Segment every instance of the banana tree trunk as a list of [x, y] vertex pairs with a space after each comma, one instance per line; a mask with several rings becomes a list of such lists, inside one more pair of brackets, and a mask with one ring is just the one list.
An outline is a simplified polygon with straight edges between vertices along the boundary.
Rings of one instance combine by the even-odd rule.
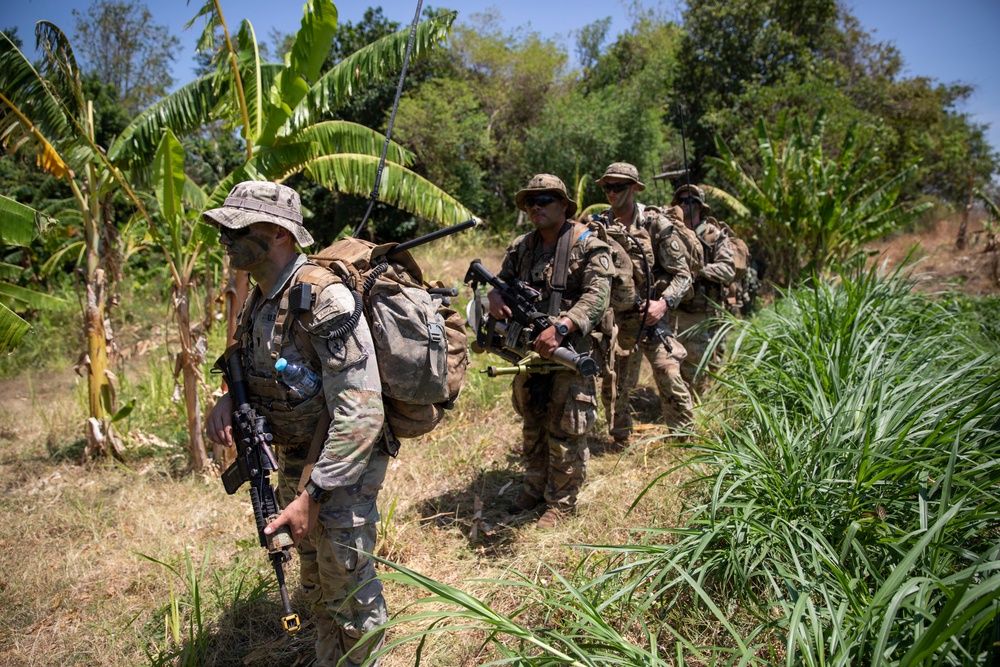
[[86, 460], [113, 456], [118, 460], [123, 460], [122, 445], [110, 419], [111, 413], [115, 408], [116, 397], [108, 373], [108, 344], [105, 320], [104, 294], [105, 290], [104, 271], [96, 268], [92, 273], [88, 272], [84, 318], [84, 328], [87, 347], [86, 366], [88, 381], [88, 398], [89, 416], [87, 428], [87, 443], [84, 454]]
[[200, 366], [205, 356], [206, 342], [202, 334], [197, 340], [192, 338], [192, 331], [190, 317], [190, 282], [175, 288], [175, 310], [179, 332], [180, 345], [177, 366], [183, 379], [183, 390], [187, 417], [189, 437], [189, 466], [191, 470], [200, 471], [212, 464], [206, 452], [203, 436], [202, 418], [200, 406], [199, 390], [202, 379]]

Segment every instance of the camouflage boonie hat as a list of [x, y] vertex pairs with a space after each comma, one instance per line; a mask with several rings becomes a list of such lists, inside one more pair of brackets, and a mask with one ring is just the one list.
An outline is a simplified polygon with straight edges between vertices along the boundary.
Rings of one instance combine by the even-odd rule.
[[698, 200], [700, 204], [700, 210], [702, 215], [707, 215], [711, 213], [711, 207], [705, 202], [705, 198], [702, 189], [695, 185], [684, 185], [676, 189], [670, 204], [672, 206], [677, 206], [681, 204], [681, 199], [690, 197]]
[[633, 164], [622, 162], [615, 162], [608, 166], [601, 178], [596, 181], [597, 185], [603, 186], [608, 178], [629, 179], [639, 186], [639, 191], [645, 190], [645, 186], [639, 179], [638, 169]]
[[567, 218], [572, 217], [577, 210], [577, 203], [568, 196], [566, 188], [562, 180], [553, 175], [547, 174], [537, 174], [532, 178], [524, 189], [518, 191], [515, 196], [515, 201], [518, 208], [525, 210], [525, 199], [529, 196], [534, 194], [551, 193], [558, 194], [568, 202], [566, 213]]
[[313, 236], [303, 227], [299, 194], [291, 188], [280, 184], [264, 181], [245, 181], [234, 186], [227, 197], [223, 207], [204, 211], [201, 216], [208, 223], [232, 229], [243, 229], [254, 223], [267, 222], [283, 227], [292, 233], [300, 246], [305, 247], [311, 245], [314, 241]]

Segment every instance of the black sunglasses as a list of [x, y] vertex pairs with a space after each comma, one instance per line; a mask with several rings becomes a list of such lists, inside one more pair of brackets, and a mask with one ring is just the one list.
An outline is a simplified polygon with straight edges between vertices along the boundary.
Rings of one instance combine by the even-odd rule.
[[561, 201], [563, 198], [547, 194], [542, 194], [526, 197], [524, 201], [526, 208], [530, 208], [535, 206], [544, 207], [549, 205], [557, 201]]
[[221, 226], [218, 227], [220, 236], [224, 235], [233, 241], [247, 236], [251, 231], [251, 225], [241, 228], [231, 228], [219, 225]]
[[700, 199], [692, 197], [684, 197], [678, 201], [683, 205], [700, 204], [702, 203]]
[[613, 192], [618, 193], [622, 192], [633, 184], [629, 183], [607, 183], [602, 186], [603, 191], [607, 193]]

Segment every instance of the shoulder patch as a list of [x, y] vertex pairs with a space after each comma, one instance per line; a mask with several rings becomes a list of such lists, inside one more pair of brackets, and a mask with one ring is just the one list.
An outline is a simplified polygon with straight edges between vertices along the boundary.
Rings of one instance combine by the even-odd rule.
[[601, 265], [605, 271], [610, 271], [610, 263], [607, 255], [603, 254], [599, 256], [599, 261]]
[[675, 252], [680, 251], [680, 247], [677, 241], [678, 240], [671, 240], [670, 245], [671, 249], [675, 251]]

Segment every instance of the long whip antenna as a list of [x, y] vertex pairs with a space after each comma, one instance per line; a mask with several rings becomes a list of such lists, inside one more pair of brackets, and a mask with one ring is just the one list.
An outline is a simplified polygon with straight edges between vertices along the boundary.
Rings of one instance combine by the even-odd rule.
[[677, 104], [680, 122], [680, 126], [682, 142], [682, 150], [684, 165], [684, 171], [687, 185], [689, 192], [691, 186], [686, 147], [686, 139], [683, 106], [679, 98]]
[[377, 200], [382, 176], [395, 118], [405, 79], [409, 60], [422, 8], [422, 0], [417, 0], [417, 4], [404, 57], [395, 97], [385, 136], [385, 141], [377, 170], [373, 189], [370, 194], [370, 200], [366, 211], [362, 219], [354, 231], [353, 236], [358, 237], [365, 225]]

